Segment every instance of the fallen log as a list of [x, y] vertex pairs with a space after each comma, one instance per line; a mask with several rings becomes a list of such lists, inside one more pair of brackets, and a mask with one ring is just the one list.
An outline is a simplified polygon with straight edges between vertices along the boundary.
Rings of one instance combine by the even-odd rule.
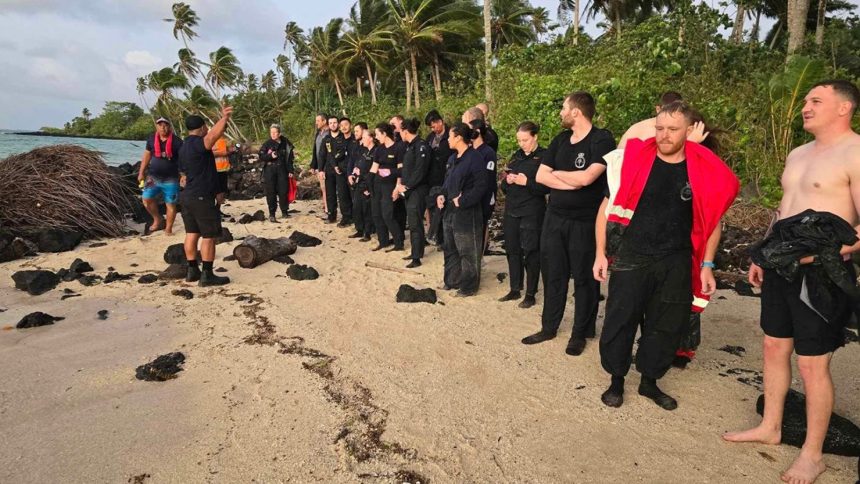
[[247, 236], [243, 242], [234, 248], [233, 253], [241, 268], [253, 268], [271, 260], [276, 257], [284, 255], [291, 255], [295, 253], [297, 249], [296, 243], [292, 240], [286, 237], [274, 239], [269, 239], [252, 236]]

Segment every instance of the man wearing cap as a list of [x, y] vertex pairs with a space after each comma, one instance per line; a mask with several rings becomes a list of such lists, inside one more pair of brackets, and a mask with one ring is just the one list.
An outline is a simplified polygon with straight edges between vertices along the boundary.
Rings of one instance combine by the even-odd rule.
[[[143, 186], [142, 197], [144, 206], [153, 219], [152, 225], [147, 229], [152, 232], [164, 229], [166, 234], [171, 235], [176, 215], [176, 205], [179, 192], [179, 179], [178, 154], [182, 144], [182, 140], [174, 134], [170, 123], [167, 119], [162, 117], [156, 121], [156, 132], [148, 138], [139, 171], [138, 180]], [[161, 194], [167, 207], [166, 223], [162, 218], [159, 209], [158, 198]]]
[[[182, 216], [186, 232], [184, 247], [188, 265], [186, 281], [191, 282], [199, 281], [201, 287], [229, 284], [230, 278], [215, 275], [213, 271], [213, 263], [215, 256], [215, 238], [221, 235], [221, 218], [216, 196], [219, 192], [218, 174], [212, 150], [216, 142], [223, 134], [232, 112], [232, 108], [226, 105], [222, 110], [222, 118], [209, 130], [201, 116], [194, 115], [188, 116], [185, 121], [188, 134], [179, 153], [179, 165], [186, 178], [185, 187], [181, 196]], [[198, 241], [202, 264], [202, 273], [197, 263]]]

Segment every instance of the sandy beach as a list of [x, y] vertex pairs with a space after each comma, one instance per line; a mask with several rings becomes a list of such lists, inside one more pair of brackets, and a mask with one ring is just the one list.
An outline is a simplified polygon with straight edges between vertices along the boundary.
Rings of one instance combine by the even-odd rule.
[[[286, 278], [286, 265], [272, 261], [251, 270], [223, 260], [240, 241], [219, 245], [215, 266], [225, 268], [233, 283], [221, 288], [202, 288], [178, 280], [139, 284], [136, 278], [164, 270], [163, 250], [184, 238], [180, 217], [176, 234], [106, 240], [106, 246], [90, 248], [86, 241], [73, 252], [44, 254], [0, 266], [0, 413], [0, 482], [628, 482], [776, 482], [799, 450], [790, 446], [734, 445], [721, 441], [720, 434], [756, 424], [757, 375], [762, 366], [758, 299], [720, 290], [703, 317], [703, 345], [687, 370], [672, 369], [660, 386], [679, 400], [679, 409], [668, 413], [637, 394], [638, 373], [629, 374], [623, 408], [610, 410], [599, 401], [609, 379], [601, 368], [596, 340], [578, 358], [565, 355], [572, 303], [556, 340], [529, 348], [518, 341], [539, 328], [541, 304], [527, 310], [495, 301], [509, 289], [496, 275], [508, 272], [504, 256], [486, 256], [479, 295], [463, 299], [438, 290], [439, 304], [397, 304], [394, 299], [400, 284], [436, 288], [442, 278], [442, 254], [431, 247], [422, 267], [407, 273], [365, 266], [366, 261], [401, 269], [403, 253], [370, 252], [371, 244], [346, 238], [353, 231], [322, 223], [320, 201], [294, 203], [298, 213], [284, 223], [225, 224], [235, 236], [284, 237], [295, 229], [320, 238], [323, 245], [299, 249], [292, 259], [320, 271], [318, 280], [297, 281]], [[11, 274], [21, 269], [67, 267], [77, 257], [89, 262], [101, 277], [110, 269], [135, 275], [134, 279], [86, 287], [75, 280], [37, 297], [15, 289]], [[835, 412], [860, 423], [860, 345], [853, 343], [835, 353], [832, 366], [836, 390]], [[166, 383], [135, 380], [135, 367], [174, 350], [186, 354], [185, 370]], [[845, 483], [857, 480], [857, 458], [825, 455], [828, 468], [820, 483]], [[67, 318], [53, 325], [25, 330], [9, 328], [33, 310]], [[223, 210], [235, 217], [264, 208], [262, 200], [232, 202]], [[746, 348], [741, 357], [718, 349], [726, 344]], [[184, 287], [195, 295], [190, 301], [170, 293]], [[66, 287], [82, 296], [60, 300]], [[803, 391], [796, 371], [793, 388]], [[95, 315], [107, 308], [106, 321]]]

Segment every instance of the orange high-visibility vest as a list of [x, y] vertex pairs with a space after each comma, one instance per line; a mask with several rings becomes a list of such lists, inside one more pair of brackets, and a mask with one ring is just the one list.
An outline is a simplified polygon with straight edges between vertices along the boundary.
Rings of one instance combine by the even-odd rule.
[[[219, 172], [226, 172], [230, 170], [230, 161], [228, 156], [216, 156], [215, 158], [216, 170]], [[227, 152], [227, 141], [226, 137], [222, 137], [217, 140], [213, 148], [213, 152]]]

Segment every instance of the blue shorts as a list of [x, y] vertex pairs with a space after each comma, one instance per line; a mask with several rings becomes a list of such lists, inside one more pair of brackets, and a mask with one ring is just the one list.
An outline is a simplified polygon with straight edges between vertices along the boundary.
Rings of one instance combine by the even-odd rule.
[[168, 204], [176, 204], [179, 196], [179, 182], [175, 180], [159, 180], [149, 178], [142, 192], [142, 199], [156, 199], [159, 195], [163, 195], [164, 202]]

